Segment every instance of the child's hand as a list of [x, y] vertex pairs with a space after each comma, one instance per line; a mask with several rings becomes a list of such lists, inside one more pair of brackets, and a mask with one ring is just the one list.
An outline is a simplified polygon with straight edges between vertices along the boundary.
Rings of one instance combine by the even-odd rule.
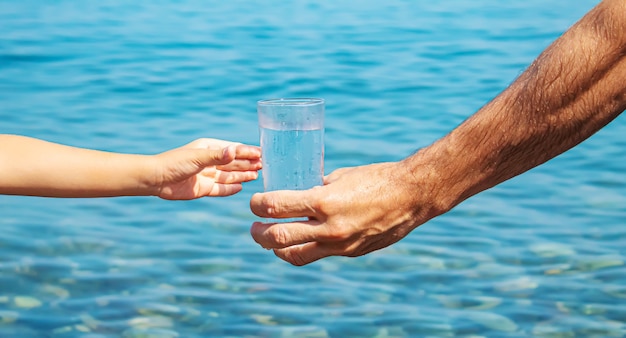
[[261, 167], [261, 152], [259, 147], [215, 139], [198, 139], [182, 147], [156, 155], [157, 164], [155, 168], [155, 175], [154, 186], [156, 191], [155, 195], [168, 200], [188, 200], [208, 196], [229, 196], [241, 191], [242, 187], [241, 183], [253, 180], [258, 177], [258, 171]]

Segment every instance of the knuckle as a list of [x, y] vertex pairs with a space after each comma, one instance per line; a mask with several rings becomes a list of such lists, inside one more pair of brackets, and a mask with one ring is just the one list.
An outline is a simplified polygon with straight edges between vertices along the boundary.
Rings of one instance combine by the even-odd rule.
[[289, 243], [289, 237], [287, 233], [284, 228], [277, 226], [275, 226], [269, 229], [269, 235], [271, 239], [277, 247], [284, 247], [288, 245]]
[[338, 226], [329, 236], [331, 241], [343, 242], [349, 240], [352, 236], [352, 234], [346, 229], [339, 227]]
[[347, 242], [355, 236], [352, 228], [344, 223], [340, 222], [335, 224], [330, 228], [330, 232], [327, 235], [328, 240], [335, 242]]
[[265, 207], [266, 211], [269, 216], [273, 216], [277, 215], [280, 211], [280, 204], [276, 198], [275, 198], [271, 195], [265, 195], [262, 200], [261, 204]]
[[[326, 215], [330, 215], [333, 211], [333, 207], [337, 204], [332, 202], [328, 199], [329, 198], [323, 197], [310, 202], [312, 203], [311, 207], [315, 210], [318, 210], [321, 214]], [[314, 188], [315, 189], [319, 187]]]
[[295, 266], [302, 266], [307, 264], [308, 262], [304, 256], [298, 251], [294, 250], [285, 253], [285, 255], [284, 259], [291, 264]]

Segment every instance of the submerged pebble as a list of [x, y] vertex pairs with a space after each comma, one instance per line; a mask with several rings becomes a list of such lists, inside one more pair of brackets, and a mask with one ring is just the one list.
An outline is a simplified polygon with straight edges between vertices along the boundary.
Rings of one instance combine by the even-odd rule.
[[462, 316], [474, 322], [482, 325], [490, 329], [498, 331], [508, 332], [512, 332], [517, 330], [518, 326], [510, 319], [502, 315], [497, 314], [489, 312], [468, 312]]
[[305, 338], [329, 338], [330, 336], [328, 332], [324, 329], [320, 328], [297, 328], [285, 327], [282, 331], [280, 337], [283, 338], [290, 338], [294, 337]]
[[543, 338], [573, 338], [577, 335], [573, 332], [558, 326], [547, 323], [541, 323], [536, 325], [535, 325], [532, 331], [533, 336]]
[[259, 314], [254, 314], [250, 316], [258, 323], [263, 325], [270, 326], [277, 325], [277, 322], [273, 320], [273, 316], [269, 315]]
[[63, 334], [74, 331], [74, 327], [70, 325], [69, 326], [65, 326], [53, 329], [51, 333], [54, 335]]
[[16, 307], [28, 309], [42, 306], [42, 302], [39, 300], [33, 297], [27, 296], [16, 296], [14, 299], [14, 303]]
[[132, 327], [143, 328], [169, 328], [173, 326], [173, 321], [171, 318], [163, 316], [145, 316], [141, 317], [137, 317], [133, 318], [128, 321], [128, 325]]
[[613, 267], [624, 266], [624, 261], [618, 258], [608, 256], [610, 257], [591, 257], [579, 260], [575, 265], [575, 269], [576, 268], [581, 271], [593, 271]]
[[124, 338], [176, 338], [180, 336], [178, 332], [170, 330], [164, 329], [158, 329], [154, 328], [150, 329], [144, 329], [132, 328], [123, 332], [121, 336]]
[[538, 256], [548, 258], [562, 256], [570, 256], [576, 254], [575, 250], [568, 246], [560, 243], [538, 243], [530, 246], [529, 250]]
[[180, 314], [183, 312], [181, 308], [173, 305], [158, 303], [150, 303], [138, 309], [137, 308], [137, 312], [145, 316], [162, 315], [167, 315]]
[[5, 324], [10, 324], [16, 322], [19, 317], [19, 313], [15, 311], [0, 311], [0, 323]]
[[443, 305], [448, 308], [461, 308], [471, 310], [486, 310], [494, 308], [502, 303], [502, 298], [484, 296], [464, 297], [463, 298], [456, 296], [439, 295], [434, 297]]
[[529, 276], [522, 276], [520, 277], [504, 281], [496, 284], [495, 288], [500, 291], [506, 291], [504, 292], [512, 291], [516, 291], [534, 289], [538, 288], [538, 283], [534, 279]]
[[58, 298], [65, 299], [69, 297], [70, 296], [70, 292], [68, 290], [58, 286], [49, 284], [45, 284], [47, 285], [42, 286], [42, 292], [52, 294], [58, 297]]
[[84, 325], [93, 330], [97, 329], [101, 324], [100, 321], [99, 321], [89, 314], [85, 313], [79, 316]]
[[401, 327], [397, 326], [392, 326], [394, 327], [386, 327], [380, 328], [374, 338], [386, 338], [401, 337], [405, 337], [408, 335], [407, 334]]
[[470, 306], [466, 307], [467, 309], [474, 310], [488, 310], [496, 307], [502, 303], [502, 299], [500, 298], [494, 297], [478, 296], [480, 297], [474, 297], [473, 299], [475, 300], [477, 304], [475, 305]]
[[75, 325], [74, 328], [77, 331], [86, 333], [91, 331], [90, 328], [84, 325]]

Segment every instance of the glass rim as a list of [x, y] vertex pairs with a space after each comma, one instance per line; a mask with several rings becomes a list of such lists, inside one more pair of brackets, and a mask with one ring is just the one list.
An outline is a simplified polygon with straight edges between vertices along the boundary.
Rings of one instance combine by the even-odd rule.
[[324, 99], [318, 98], [276, 98], [272, 99], [266, 99], [257, 101], [258, 105], [271, 106], [309, 106], [316, 105], [324, 103]]

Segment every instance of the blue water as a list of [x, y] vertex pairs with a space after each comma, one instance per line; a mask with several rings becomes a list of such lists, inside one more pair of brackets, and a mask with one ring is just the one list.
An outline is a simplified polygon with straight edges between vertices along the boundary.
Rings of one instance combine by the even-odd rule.
[[[293, 267], [257, 245], [249, 235], [250, 224], [259, 219], [249, 212], [249, 196], [263, 189], [261, 179], [245, 185], [243, 192], [231, 197], [182, 202], [145, 198], [79, 199], [73, 200], [0, 196], [0, 337], [428, 337], [620, 337], [626, 335], [626, 119], [623, 115], [581, 145], [546, 164], [468, 200], [449, 213], [427, 223], [393, 246], [360, 258], [331, 257], [304, 267]], [[448, 132], [505, 88], [545, 47], [599, 1], [595, 0], [451, 1], [295, 1], [0, 1], [0, 130], [72, 145], [122, 152], [157, 153], [205, 136], [259, 144], [255, 102], [271, 97], [321, 97], [326, 100], [325, 173], [338, 168], [404, 158]]]
[[264, 191], [283, 190], [305, 190], [323, 184], [323, 140], [324, 136], [323, 129], [301, 130], [277, 130], [266, 128], [260, 128], [260, 144], [262, 148], [262, 158], [263, 166], [262, 175]]

